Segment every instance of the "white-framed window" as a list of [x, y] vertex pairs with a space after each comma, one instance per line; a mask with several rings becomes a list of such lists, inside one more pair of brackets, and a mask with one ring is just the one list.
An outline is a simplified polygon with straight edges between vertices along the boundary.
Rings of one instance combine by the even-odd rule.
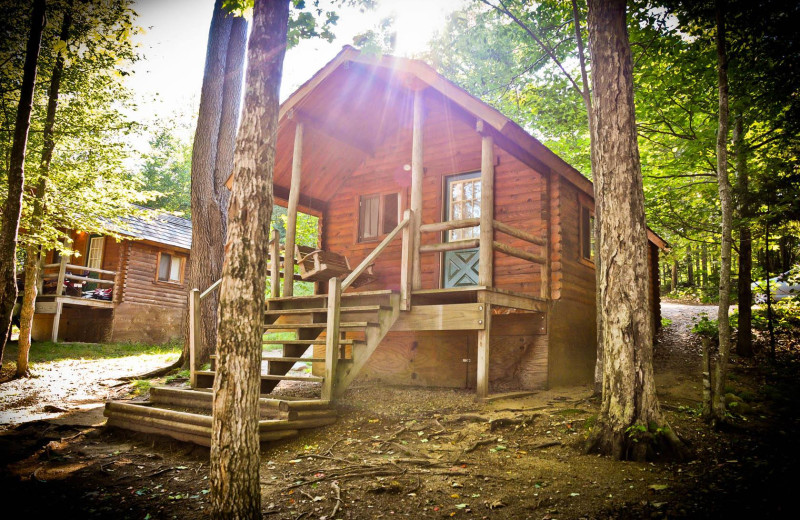
[[163, 252], [159, 252], [158, 257], [156, 279], [161, 282], [176, 283], [182, 283], [183, 279], [184, 262], [184, 258], [175, 255], [171, 253]]
[[90, 268], [94, 268], [98, 269], [102, 268], [102, 260], [105, 237], [101, 236], [94, 236], [90, 238], [86, 266]]
[[[449, 192], [448, 211], [448, 220], [459, 220], [471, 218], [479, 218], [481, 211], [481, 181], [479, 176], [480, 172], [469, 174], [461, 175], [448, 179], [447, 183]], [[474, 227], [449, 230], [448, 241], [455, 241], [480, 237], [480, 226]]]

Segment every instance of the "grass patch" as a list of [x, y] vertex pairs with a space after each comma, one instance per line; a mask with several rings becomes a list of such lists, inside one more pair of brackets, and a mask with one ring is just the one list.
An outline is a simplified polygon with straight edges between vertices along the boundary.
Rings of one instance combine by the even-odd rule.
[[572, 408], [568, 408], [570, 409], [566, 409], [558, 410], [553, 412], [553, 415], [567, 416], [576, 415], [586, 413], [588, 413], [584, 410]]
[[166, 377], [165, 382], [169, 383], [178, 379], [190, 379], [190, 370], [182, 370], [177, 372]]
[[152, 385], [150, 380], [136, 380], [133, 384], [133, 394], [140, 395], [149, 391]]
[[[69, 359], [91, 360], [121, 358], [148, 355], [158, 355], [177, 354], [181, 352], [182, 346], [176, 343], [161, 345], [154, 345], [135, 343], [120, 343], [102, 344], [35, 342], [30, 346], [29, 359], [30, 364], [45, 363]], [[17, 359], [18, 343], [10, 343], [3, 357], [8, 360], [13, 360]]]
[[[292, 331], [285, 331], [283, 332], [275, 332], [264, 334], [262, 338], [263, 341], [290, 340], [296, 340], [296, 333]], [[277, 351], [283, 349], [281, 344], [263, 344], [263, 350], [268, 352]]]

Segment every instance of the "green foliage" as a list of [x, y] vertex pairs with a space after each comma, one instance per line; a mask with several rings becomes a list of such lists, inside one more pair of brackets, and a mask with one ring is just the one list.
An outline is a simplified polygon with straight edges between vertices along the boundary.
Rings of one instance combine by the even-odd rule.
[[[133, 110], [132, 98], [124, 82], [138, 56], [132, 38], [138, 31], [133, 22], [135, 15], [128, 0], [116, 0], [108, 2], [76, 2], [70, 10], [74, 20], [68, 41], [60, 41], [59, 34], [67, 3], [48, 2], [48, 22], [43, 36], [25, 168], [27, 188], [24, 193], [20, 240], [22, 247], [30, 244], [69, 249], [60, 243], [65, 229], [79, 229], [91, 232], [102, 232], [122, 217], [132, 213], [131, 203], [146, 202], [152, 195], [141, 190], [140, 180], [127, 169], [126, 162], [130, 155], [129, 141], [139, 127], [126, 116]], [[16, 20], [5, 26], [4, 41], [9, 44], [0, 46], [0, 60], [4, 65], [0, 72], [0, 152], [4, 158], [8, 157], [22, 72], [20, 55], [27, 29], [28, 4], [24, 2], [1, 2], [3, 20]], [[58, 56], [64, 57], [64, 68], [53, 135], [55, 148], [48, 176], [49, 181], [44, 199], [45, 213], [42, 225], [32, 226], [30, 220], [33, 200], [41, 195], [31, 188], [37, 185], [41, 175], [41, 156], [44, 145], [43, 136], [49, 85]], [[0, 175], [0, 184], [4, 184], [8, 165], [4, 161]]]
[[154, 128], [149, 141], [150, 151], [142, 155], [143, 163], [141, 169], [143, 188], [158, 194], [156, 198], [143, 204], [147, 207], [179, 214], [187, 218], [191, 218], [191, 176], [192, 142], [189, 129], [196, 124], [196, 113], [190, 124], [180, 123], [177, 117], [159, 121]]
[[[31, 346], [29, 357], [31, 365], [61, 361], [66, 359], [77, 360], [89, 360], [112, 359], [128, 357], [178, 355], [182, 349], [182, 344], [172, 343], [160, 345], [154, 345], [138, 343], [111, 343], [103, 344], [35, 342]], [[17, 343], [9, 343], [5, 355], [6, 359], [16, 359], [17, 351]]]
[[697, 335], [715, 340], [717, 340], [719, 336], [719, 332], [717, 320], [710, 320], [707, 315], [703, 314], [699, 321], [695, 322], [694, 326], [692, 327], [691, 331]]
[[665, 318], [661, 318], [661, 326], [665, 328], [671, 326], [672, 324], [672, 320]]

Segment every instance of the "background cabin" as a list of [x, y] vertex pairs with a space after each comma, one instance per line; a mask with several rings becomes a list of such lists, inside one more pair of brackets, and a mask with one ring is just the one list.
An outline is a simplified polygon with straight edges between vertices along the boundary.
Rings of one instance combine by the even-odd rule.
[[137, 342], [159, 344], [181, 338], [184, 334], [188, 287], [185, 281], [191, 245], [191, 221], [151, 210], [149, 218], [130, 217], [126, 219], [126, 229], [117, 230], [123, 239], [77, 231], [69, 232], [73, 250], [79, 253], [71, 257], [63, 257], [51, 250], [46, 256], [39, 296], [37, 300], [32, 333], [34, 341]]

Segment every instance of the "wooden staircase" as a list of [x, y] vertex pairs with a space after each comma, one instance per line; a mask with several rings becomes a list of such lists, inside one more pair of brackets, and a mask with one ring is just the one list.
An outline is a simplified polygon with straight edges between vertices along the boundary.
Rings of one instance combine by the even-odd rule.
[[[335, 353], [335, 369], [332, 373], [333, 381], [326, 385], [326, 376], [300, 375], [288, 375], [296, 363], [327, 363], [328, 355], [314, 355], [314, 345], [326, 345], [328, 305], [328, 295], [321, 295], [275, 298], [268, 299], [265, 314], [265, 333], [278, 332], [291, 332], [297, 337], [290, 339], [266, 339], [263, 345], [280, 345], [281, 356], [262, 356], [266, 366], [261, 377], [261, 394], [270, 394], [281, 381], [293, 381], [323, 383], [321, 399], [329, 400], [339, 396], [354, 379], [396, 320], [399, 312], [399, 294], [390, 291], [342, 293], [339, 314], [339, 326], [340, 336]], [[212, 388], [216, 371], [212, 370], [197, 371], [197, 388]]]

